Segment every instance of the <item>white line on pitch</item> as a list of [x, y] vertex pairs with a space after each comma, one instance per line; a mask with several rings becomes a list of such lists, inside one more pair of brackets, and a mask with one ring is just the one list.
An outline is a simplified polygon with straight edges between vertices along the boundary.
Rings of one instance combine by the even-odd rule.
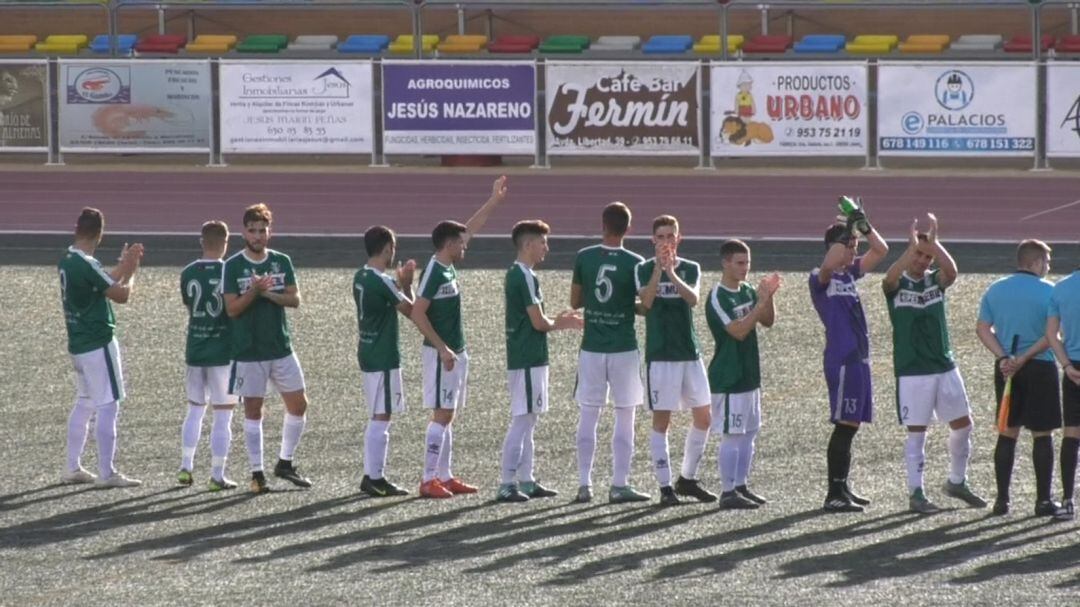
[[1020, 221], [1023, 221], [1054, 212], [1068, 208], [1080, 204], [1080, 199], [1079, 199], [1072, 202], [1049, 209], [1031, 214], [1021, 218]]

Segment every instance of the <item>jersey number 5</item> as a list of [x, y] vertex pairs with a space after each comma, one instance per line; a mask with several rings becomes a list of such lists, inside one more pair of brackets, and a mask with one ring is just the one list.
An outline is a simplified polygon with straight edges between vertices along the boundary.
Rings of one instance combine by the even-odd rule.
[[610, 278], [605, 275], [609, 272], [617, 271], [616, 265], [605, 264], [600, 266], [596, 280], [595, 296], [599, 303], [605, 303], [610, 300], [614, 290], [613, 284]]

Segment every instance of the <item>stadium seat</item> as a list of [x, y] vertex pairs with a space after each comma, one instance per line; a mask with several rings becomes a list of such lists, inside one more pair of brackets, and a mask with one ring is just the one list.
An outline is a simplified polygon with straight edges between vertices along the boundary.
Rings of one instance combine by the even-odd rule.
[[[415, 51], [414, 44], [414, 36], [407, 34], [398, 35], [388, 48], [391, 54], [407, 55], [411, 54]], [[430, 34], [426, 34], [421, 37], [421, 48], [422, 52], [429, 53], [434, 51], [440, 40], [440, 36]]]
[[915, 35], [910, 35], [898, 46], [900, 53], [918, 53], [929, 54], [940, 53], [948, 47], [950, 42], [950, 36], [945, 35], [917, 34]]
[[1002, 46], [1003, 40], [1003, 36], [996, 34], [971, 34], [959, 36], [949, 47], [949, 51], [966, 52], [990, 52], [998, 50]]
[[588, 46], [590, 50], [599, 51], [633, 51], [641, 47], [641, 38], [638, 36], [614, 36], [607, 35], [600, 36]]
[[[138, 38], [136, 34], [120, 34], [116, 36], [117, 40], [117, 52], [122, 55], [131, 54], [133, 51]], [[102, 54], [107, 54], [111, 52], [110, 45], [110, 37], [106, 34], [102, 34], [96, 36], [90, 43], [89, 48], [92, 52]]]
[[137, 42], [134, 48], [137, 53], [150, 53], [175, 54], [186, 44], [187, 40], [185, 36], [179, 35], [169, 35], [156, 34], [146, 36]]
[[646, 54], [680, 54], [685, 53], [691, 49], [693, 45], [692, 37], [688, 35], [658, 35], [653, 36], [642, 45], [642, 51]]
[[590, 40], [587, 36], [571, 35], [553, 35], [546, 39], [539, 47], [539, 51], [543, 53], [560, 54], [578, 54], [582, 52], [590, 46]]
[[22, 53], [31, 51], [37, 43], [38, 39], [37, 35], [0, 35], [0, 52], [11, 52]]
[[743, 44], [742, 51], [746, 53], [764, 54], [771, 53], [784, 53], [793, 45], [793, 40], [791, 36], [783, 35], [758, 35]]
[[491, 53], [530, 53], [538, 47], [540, 43], [540, 36], [528, 35], [502, 35], [488, 45], [488, 51]]
[[[286, 50], [307, 52], [314, 51], [330, 51], [336, 48], [339, 43], [338, 37], [334, 35], [298, 35], [294, 39], [288, 46]], [[389, 36], [381, 36], [389, 44]], [[386, 45], [383, 45], [384, 50]]]
[[[337, 50], [342, 53], [378, 54], [384, 52], [389, 46], [391, 41], [389, 36], [385, 35], [369, 34], [349, 35], [345, 41], [337, 45]], [[292, 50], [297, 49], [297, 45], [295, 43], [289, 47]], [[305, 50], [315, 50], [305, 45]], [[327, 50], [331, 47], [324, 47], [323, 50]]]
[[1054, 47], [1056, 52], [1065, 53], [1080, 53], [1080, 35], [1066, 35], [1059, 39]]
[[[694, 44], [693, 48], [694, 52], [704, 54], [721, 52], [721, 37], [718, 35], [704, 35]], [[742, 48], [745, 42], [744, 36], [737, 34], [728, 34], [727, 39], [728, 53], [736, 53]]]
[[813, 34], [804, 36], [799, 42], [794, 44], [793, 49], [796, 53], [835, 53], [844, 48], [846, 40], [844, 35], [835, 34]]
[[236, 51], [243, 53], [260, 53], [275, 54], [286, 48], [288, 44], [288, 39], [286, 35], [276, 34], [262, 34], [260, 35], [249, 35], [242, 41], [236, 45]]
[[237, 37], [233, 35], [214, 35], [200, 34], [190, 43], [184, 48], [189, 53], [225, 54], [237, 45]]
[[82, 49], [87, 47], [89, 43], [88, 35], [48, 35], [44, 42], [36, 43], [34, 48], [37, 52], [51, 54], [76, 54]]
[[858, 35], [851, 41], [846, 44], [845, 49], [849, 54], [866, 55], [878, 55], [887, 54], [893, 51], [898, 45], [899, 40], [897, 35]]
[[[1004, 43], [1004, 51], [1011, 53], [1031, 53], [1033, 49], [1032, 44], [1032, 37], [1029, 35], [1015, 35]], [[1047, 52], [1054, 44], [1054, 35], [1045, 34], [1040, 37], [1040, 48], [1043, 53]]]
[[442, 53], [458, 54], [477, 53], [482, 51], [489, 41], [485, 35], [448, 35], [444, 40], [437, 45], [437, 50]]

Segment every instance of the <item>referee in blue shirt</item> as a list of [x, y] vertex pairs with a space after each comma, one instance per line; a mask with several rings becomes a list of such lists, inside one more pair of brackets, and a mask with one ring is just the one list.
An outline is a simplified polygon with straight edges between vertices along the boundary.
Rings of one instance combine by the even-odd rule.
[[1058, 282], [1051, 295], [1046, 326], [1046, 337], [1055, 356], [1064, 369], [1065, 376], [1062, 380], [1062, 390], [1065, 428], [1061, 448], [1061, 466], [1063, 497], [1063, 504], [1056, 517], [1061, 520], [1071, 520], [1075, 517], [1073, 497], [1080, 439], [1080, 270], [1076, 270], [1072, 274]]
[[994, 455], [997, 496], [993, 508], [994, 515], [1005, 515], [1009, 510], [1009, 490], [1020, 428], [1025, 427], [1033, 434], [1032, 457], [1036, 482], [1035, 516], [1057, 516], [1061, 507], [1051, 499], [1054, 458], [1052, 431], [1062, 426], [1061, 398], [1058, 390], [1059, 376], [1047, 339], [1047, 316], [1054, 284], [1044, 278], [1050, 270], [1051, 248], [1039, 240], [1024, 240], [1017, 248], [1017, 272], [993, 282], [982, 297], [976, 331], [981, 342], [995, 357], [994, 377], [996, 398], [1000, 408], [1006, 378], [1012, 376], [1011, 405], [1006, 429], [1000, 429]]

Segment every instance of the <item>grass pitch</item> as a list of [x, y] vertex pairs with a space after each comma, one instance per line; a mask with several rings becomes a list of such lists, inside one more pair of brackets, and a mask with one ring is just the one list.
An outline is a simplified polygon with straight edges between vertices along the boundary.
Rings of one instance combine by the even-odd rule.
[[[299, 268], [304, 304], [291, 314], [296, 350], [304, 368], [312, 407], [296, 463], [317, 482], [314, 489], [251, 497], [242, 491], [212, 495], [202, 491], [208, 470], [207, 425], [196, 461], [196, 487], [175, 486], [184, 403], [183, 372], [184, 313], [177, 288], [178, 268], [144, 268], [132, 304], [117, 307], [128, 399], [121, 408], [118, 467], [146, 482], [142, 488], [102, 492], [58, 486], [73, 385], [53, 269], [45, 267], [2, 267], [5, 293], [0, 315], [6, 345], [0, 379], [5, 395], [0, 436], [7, 463], [0, 493], [0, 604], [221, 604], [229, 602], [324, 604], [593, 604], [627, 599], [649, 603], [854, 604], [1065, 604], [1080, 591], [1080, 553], [1075, 526], [1030, 517], [1034, 496], [1027, 437], [1022, 441], [1014, 479], [1012, 516], [990, 519], [985, 511], [955, 509], [927, 518], [906, 513], [902, 429], [895, 422], [889, 324], [877, 275], [861, 281], [872, 330], [877, 418], [856, 437], [853, 484], [875, 502], [865, 515], [825, 515], [820, 509], [824, 494], [827, 399], [821, 368], [822, 330], [809, 301], [804, 273], [788, 273], [779, 297], [777, 327], [762, 332], [764, 420], [750, 483], [772, 503], [755, 512], [726, 512], [696, 504], [665, 510], [649, 505], [569, 504], [577, 484], [572, 393], [578, 336], [564, 333], [552, 335], [551, 412], [542, 418], [537, 435], [538, 477], [563, 493], [558, 498], [519, 505], [494, 504], [499, 452], [507, 421], [501, 271], [466, 270], [461, 275], [472, 372], [469, 403], [455, 423], [455, 473], [482, 486], [481, 495], [437, 502], [408, 499], [375, 502], [358, 494], [365, 417], [355, 356], [356, 320], [350, 293], [352, 270]], [[978, 299], [993, 276], [969, 274], [950, 290], [950, 329], [977, 419], [970, 481], [985, 497], [993, 498], [991, 358], [973, 335]], [[387, 475], [415, 491], [419, 478], [427, 413], [420, 407], [419, 334], [405, 321], [402, 334], [408, 412], [394, 419]], [[944, 426], [935, 426], [928, 442], [927, 492], [943, 506], [958, 506], [938, 489], [948, 469]], [[656, 493], [647, 455], [648, 413], [640, 413], [633, 481]], [[601, 499], [609, 481], [611, 414], [602, 417], [594, 481]], [[555, 313], [568, 302], [569, 272], [541, 271], [548, 312]], [[265, 458], [272, 465], [280, 435], [281, 405], [276, 397], [269, 400]], [[229, 467], [230, 477], [246, 481], [246, 457], [238, 413]], [[701, 470], [705, 485], [717, 488], [715, 434]], [[688, 414], [681, 414], [670, 437], [673, 461], [680, 461]], [[701, 309], [696, 316], [707, 356], [712, 342]], [[84, 465], [93, 470], [96, 459], [91, 439]], [[711, 287], [720, 277], [707, 272], [702, 284]]]

